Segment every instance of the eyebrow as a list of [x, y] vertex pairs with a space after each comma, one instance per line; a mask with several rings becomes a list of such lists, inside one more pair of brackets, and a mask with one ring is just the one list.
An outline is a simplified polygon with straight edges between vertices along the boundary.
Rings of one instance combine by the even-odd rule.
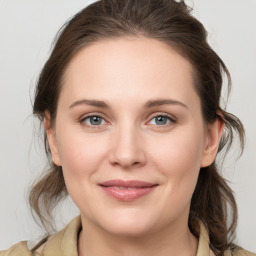
[[81, 99], [83, 100], [79, 100], [71, 104], [69, 108], [73, 108], [73, 107], [81, 105], [89, 105], [101, 108], [109, 108], [109, 105], [105, 102], [100, 100], [90, 99], [91, 100], [87, 99]]
[[[179, 101], [171, 99], [154, 99], [156, 100], [151, 100], [147, 101], [144, 105], [144, 108], [152, 108], [157, 106], [166, 105], [177, 105], [181, 106], [185, 108], [189, 108], [185, 104]], [[101, 108], [110, 108], [110, 107], [105, 101], [93, 99], [81, 99], [83, 100], [79, 100], [71, 104], [69, 108], [72, 108], [76, 106], [83, 105], [89, 105]]]
[[151, 100], [147, 101], [145, 105], [143, 106], [146, 108], [151, 108], [156, 106], [167, 105], [177, 105], [181, 106], [185, 108], [188, 108], [188, 106], [181, 102], [176, 100], [170, 99], [157, 99], [155, 100]]

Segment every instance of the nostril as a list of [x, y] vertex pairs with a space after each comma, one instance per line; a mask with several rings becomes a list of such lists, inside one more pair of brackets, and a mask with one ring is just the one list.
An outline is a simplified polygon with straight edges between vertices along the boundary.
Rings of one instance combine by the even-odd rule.
[[143, 148], [142, 148], [135, 143], [131, 143], [131, 140], [127, 140], [127, 137], [126, 140], [119, 141], [119, 143], [114, 143], [114, 141], [112, 146], [113, 146], [108, 153], [108, 159], [112, 166], [119, 166], [126, 169], [132, 167], [138, 167], [144, 165], [146, 161], [146, 156]]

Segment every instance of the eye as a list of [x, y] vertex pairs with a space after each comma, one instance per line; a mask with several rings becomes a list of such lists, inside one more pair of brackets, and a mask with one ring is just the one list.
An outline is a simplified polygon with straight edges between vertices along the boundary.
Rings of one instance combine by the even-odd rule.
[[149, 121], [149, 124], [153, 125], [162, 126], [167, 125], [173, 123], [177, 122], [176, 121], [175, 119], [170, 117], [166, 115], [158, 115], [154, 117]]
[[108, 123], [103, 119], [105, 118], [95, 115], [91, 116], [88, 116], [80, 121], [82, 122], [80, 123], [84, 123], [89, 126], [98, 126], [103, 125]]

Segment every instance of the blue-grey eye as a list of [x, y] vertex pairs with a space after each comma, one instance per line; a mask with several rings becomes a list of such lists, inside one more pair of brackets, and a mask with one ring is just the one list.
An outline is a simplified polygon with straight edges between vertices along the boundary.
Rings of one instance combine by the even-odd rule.
[[106, 123], [106, 122], [102, 117], [98, 116], [90, 116], [86, 117], [83, 121], [87, 124], [93, 126], [98, 126]]
[[171, 118], [170, 118], [167, 116], [162, 115], [158, 115], [151, 119], [149, 123], [151, 124], [158, 125], [164, 125], [168, 124], [172, 122]]

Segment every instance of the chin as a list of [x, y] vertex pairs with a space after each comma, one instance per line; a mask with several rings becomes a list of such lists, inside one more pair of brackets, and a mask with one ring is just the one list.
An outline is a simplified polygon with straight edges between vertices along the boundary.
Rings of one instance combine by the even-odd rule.
[[133, 237], [141, 237], [149, 233], [150, 227], [150, 225], [143, 225], [138, 221], [134, 221], [132, 224], [131, 221], [128, 223], [112, 223], [112, 225], [107, 225], [105, 228], [105, 230], [112, 234], [120, 236]]
[[141, 212], [139, 214], [136, 210], [134, 211], [124, 212], [116, 214], [111, 214], [111, 216], [101, 216], [101, 218], [97, 225], [101, 226], [106, 232], [121, 236], [139, 237], [149, 233], [150, 231], [154, 229], [155, 225], [157, 222], [154, 221], [155, 218], [149, 214], [146, 215]]

